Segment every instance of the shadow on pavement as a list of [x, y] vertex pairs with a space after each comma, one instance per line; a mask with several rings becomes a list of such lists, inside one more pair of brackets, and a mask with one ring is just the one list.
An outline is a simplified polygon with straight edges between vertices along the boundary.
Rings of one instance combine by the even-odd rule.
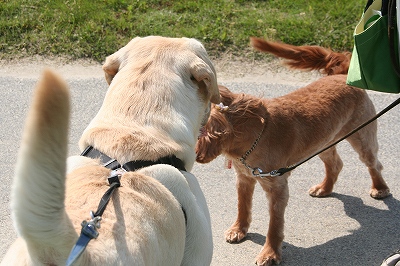
[[[361, 225], [358, 229], [353, 231], [348, 235], [339, 237], [331, 240], [323, 244], [307, 248], [303, 248], [294, 246], [289, 243], [284, 242], [283, 247], [283, 260], [281, 265], [355, 265], [380, 265], [384, 258], [400, 247], [400, 201], [391, 196], [382, 200], [387, 206], [389, 210], [383, 210], [365, 205], [361, 199], [356, 197], [334, 193], [330, 196], [343, 202], [345, 211], [347, 216], [357, 221]], [[261, 236], [255, 236], [248, 239], [257, 243], [262, 242]]]

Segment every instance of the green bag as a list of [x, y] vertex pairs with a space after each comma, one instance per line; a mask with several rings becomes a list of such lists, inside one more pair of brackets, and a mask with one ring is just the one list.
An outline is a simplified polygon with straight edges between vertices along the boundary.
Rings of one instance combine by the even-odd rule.
[[[395, 1], [390, 0], [388, 6], [382, 6], [382, 0], [376, 0], [374, 1], [368, 1], [365, 11], [355, 29], [354, 34], [354, 46], [349, 68], [347, 80], [347, 84], [360, 88], [384, 92], [395, 93], [400, 93], [400, 80], [398, 68], [398, 36], [395, 19], [396, 9]], [[385, 12], [385, 7], [388, 7], [387, 12]], [[378, 14], [382, 10], [382, 15]]]

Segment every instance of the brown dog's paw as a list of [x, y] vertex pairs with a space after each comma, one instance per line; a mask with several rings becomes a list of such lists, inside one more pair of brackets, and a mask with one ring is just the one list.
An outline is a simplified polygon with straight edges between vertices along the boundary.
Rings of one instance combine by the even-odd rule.
[[271, 250], [269, 251], [262, 250], [258, 256], [257, 255], [255, 264], [258, 266], [269, 266], [273, 264], [280, 264], [281, 258], [281, 256]]
[[378, 199], [382, 199], [388, 197], [390, 194], [391, 196], [390, 189], [388, 188], [379, 190], [374, 188], [373, 187], [370, 191], [370, 196], [373, 198]]
[[225, 238], [227, 242], [231, 243], [235, 243], [239, 242], [247, 235], [247, 231], [243, 230], [241, 230], [235, 227], [232, 227], [226, 231], [225, 234]]
[[308, 192], [309, 192], [309, 195], [313, 197], [325, 197], [330, 195], [332, 191], [328, 191], [324, 189], [324, 188], [319, 185], [317, 185], [312, 187], [311, 187]]

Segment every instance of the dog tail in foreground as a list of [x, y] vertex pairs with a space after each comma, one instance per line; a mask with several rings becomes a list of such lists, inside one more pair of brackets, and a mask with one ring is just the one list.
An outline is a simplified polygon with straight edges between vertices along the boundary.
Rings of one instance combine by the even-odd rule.
[[283, 63], [292, 68], [306, 70], [318, 70], [323, 74], [328, 75], [343, 74], [347, 74], [349, 67], [351, 57], [351, 53], [349, 52], [338, 53], [326, 48], [318, 46], [296, 46], [288, 44], [276, 42], [267, 41], [261, 38], [251, 37], [250, 40], [252, 46], [259, 51], [271, 53], [278, 57], [288, 59]]
[[[11, 206], [13, 219], [18, 233], [25, 241], [33, 264], [47, 264], [42, 261], [38, 261], [39, 258], [68, 257], [69, 252], [77, 237], [76, 233], [66, 213], [64, 206], [66, 166], [70, 104], [69, 89], [62, 79], [49, 70], [45, 70], [42, 78], [39, 82], [34, 93], [33, 101], [29, 111], [24, 130], [21, 146], [18, 157], [11, 195]], [[54, 262], [48, 261], [50, 266]]]

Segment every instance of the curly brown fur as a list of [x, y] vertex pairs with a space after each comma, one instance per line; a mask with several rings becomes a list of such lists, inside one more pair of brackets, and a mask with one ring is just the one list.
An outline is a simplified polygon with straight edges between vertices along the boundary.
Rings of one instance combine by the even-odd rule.
[[[240, 242], [247, 234], [251, 221], [252, 196], [257, 180], [266, 193], [269, 203], [269, 226], [265, 244], [256, 259], [257, 265], [268, 265], [281, 260], [281, 247], [284, 236], [284, 213], [289, 197], [287, 180], [290, 173], [274, 178], [261, 178], [253, 176], [250, 170], [239, 160], [252, 146], [262, 131], [261, 136], [257, 145], [247, 158], [245, 162], [253, 168], [258, 167], [267, 172], [296, 163], [310, 156], [346, 134], [376, 114], [374, 107], [365, 91], [346, 85], [346, 75], [325, 76], [309, 85], [284, 96], [273, 99], [265, 99], [243, 94], [235, 94], [223, 86], [219, 87], [222, 103], [230, 107], [224, 113], [213, 107], [206, 126], [207, 134], [199, 139], [196, 146], [197, 162], [208, 163], [221, 154], [232, 160], [237, 176], [238, 210], [237, 219], [225, 233], [225, 237], [228, 242]], [[383, 198], [389, 195], [389, 189], [381, 175], [382, 166], [377, 157], [378, 148], [377, 137], [377, 123], [373, 122], [347, 139], [358, 154], [360, 159], [368, 168], [372, 181], [370, 195], [375, 198]], [[310, 196], [321, 197], [328, 196], [332, 191], [343, 164], [334, 146], [319, 155], [325, 165], [326, 175], [323, 181], [309, 190]]]

